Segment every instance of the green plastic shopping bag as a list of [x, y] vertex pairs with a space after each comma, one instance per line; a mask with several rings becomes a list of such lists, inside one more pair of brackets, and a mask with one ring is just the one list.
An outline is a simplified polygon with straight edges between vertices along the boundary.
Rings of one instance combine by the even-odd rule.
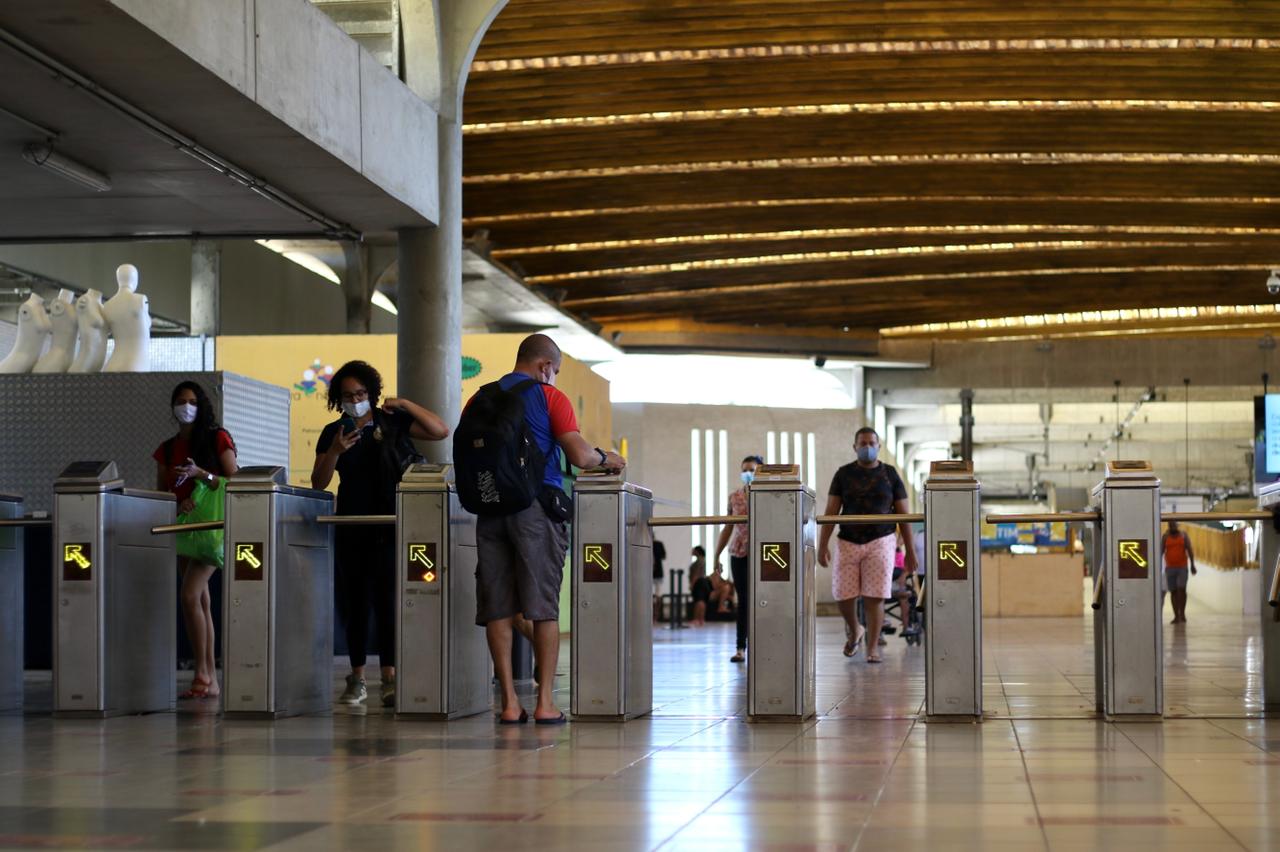
[[[222, 568], [224, 564], [224, 530], [218, 529], [179, 533], [176, 537], [177, 554], [204, 564]], [[199, 479], [191, 496], [193, 507], [190, 512], [178, 515], [177, 522], [183, 524], [224, 520], [225, 478], [216, 477], [217, 486], [211, 486]]]

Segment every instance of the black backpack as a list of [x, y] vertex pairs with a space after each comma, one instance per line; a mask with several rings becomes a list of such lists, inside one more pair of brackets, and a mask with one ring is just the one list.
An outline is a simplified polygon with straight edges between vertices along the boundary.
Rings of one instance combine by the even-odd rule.
[[546, 460], [526, 421], [523, 393], [527, 388], [544, 383], [530, 378], [505, 391], [497, 381], [481, 387], [462, 414], [454, 434], [453, 453], [457, 491], [461, 504], [467, 511], [477, 515], [498, 516], [514, 514], [531, 506], [540, 495], [545, 474]]

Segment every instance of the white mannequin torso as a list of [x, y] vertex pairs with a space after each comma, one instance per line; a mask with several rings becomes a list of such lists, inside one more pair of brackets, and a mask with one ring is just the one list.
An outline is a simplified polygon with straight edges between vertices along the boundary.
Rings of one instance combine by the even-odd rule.
[[104, 368], [104, 372], [136, 372], [149, 370], [149, 343], [151, 323], [147, 298], [137, 292], [138, 272], [132, 264], [124, 264], [117, 269], [118, 292], [103, 307], [103, 315], [110, 327], [115, 344], [111, 357]]
[[56, 299], [49, 304], [48, 312], [52, 328], [52, 335], [49, 349], [39, 358], [33, 370], [34, 373], [66, 373], [74, 358], [76, 348], [77, 320], [74, 308], [74, 297], [72, 291], [61, 289]]
[[19, 308], [17, 338], [13, 349], [4, 360], [0, 362], [0, 373], [9, 374], [29, 373], [37, 362], [46, 340], [52, 333], [52, 325], [44, 306], [44, 300], [33, 292], [26, 302]]
[[73, 373], [94, 373], [101, 372], [106, 360], [107, 345], [109, 329], [103, 314], [103, 302], [101, 292], [91, 289], [77, 299], [75, 308], [78, 328], [78, 349], [69, 371]]

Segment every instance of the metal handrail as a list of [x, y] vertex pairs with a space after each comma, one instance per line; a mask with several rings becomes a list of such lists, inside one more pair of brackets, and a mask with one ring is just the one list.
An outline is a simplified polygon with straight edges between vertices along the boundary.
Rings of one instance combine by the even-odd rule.
[[1274, 514], [1270, 511], [1258, 510], [1246, 510], [1238, 512], [1174, 512], [1162, 513], [1161, 521], [1259, 521], [1272, 519]]
[[1026, 523], [1049, 522], [1098, 522], [1101, 518], [1101, 513], [1094, 511], [1084, 512], [1030, 513], [1024, 514], [988, 514], [985, 519], [987, 523]]
[[1275, 567], [1273, 570], [1273, 576], [1269, 596], [1269, 602], [1270, 606], [1280, 608], [1280, 555], [1278, 555]]
[[36, 527], [51, 526], [53, 521], [51, 517], [24, 517], [22, 518], [12, 518], [0, 519], [0, 528], [19, 527]]
[[397, 519], [395, 514], [377, 515], [325, 515], [316, 517], [316, 522], [321, 524], [344, 525], [394, 525]]
[[221, 530], [225, 528], [225, 521], [208, 521], [183, 524], [162, 525], [153, 527], [150, 532], [154, 535], [162, 535], [214, 530]]
[[1093, 589], [1092, 610], [1101, 610], [1101, 597], [1105, 582], [1105, 574], [1100, 573]]
[[821, 515], [816, 518], [816, 523], [820, 525], [849, 525], [922, 522], [926, 519], [924, 513], [900, 513], [898, 514], [867, 514], [845, 515]]
[[749, 522], [749, 515], [727, 515], [725, 516], [686, 516], [651, 518], [648, 523], [650, 527], [660, 527], [691, 526], [744, 524]]

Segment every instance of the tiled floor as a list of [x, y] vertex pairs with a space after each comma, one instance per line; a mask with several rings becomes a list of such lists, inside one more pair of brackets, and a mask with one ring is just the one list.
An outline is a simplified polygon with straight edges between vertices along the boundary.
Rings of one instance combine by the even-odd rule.
[[[1089, 619], [990, 620], [986, 624], [986, 703], [992, 717], [980, 725], [927, 724], [917, 718], [924, 695], [922, 650], [891, 636], [882, 667], [842, 658], [839, 624], [820, 619], [819, 720], [806, 724], [749, 724], [743, 721], [745, 670], [728, 662], [733, 636], [727, 624], [677, 632], [657, 629], [654, 716], [625, 724], [579, 723], [562, 728], [497, 728], [488, 716], [444, 724], [397, 722], [378, 708], [270, 723], [225, 722], [209, 711], [95, 721], [52, 721], [42, 716], [0, 718], [0, 847], [121, 849], [483, 849], [688, 850], [1133, 849], [1280, 849], [1280, 718], [1260, 719], [1259, 652], [1253, 620], [1193, 613], [1185, 631], [1166, 630], [1168, 721], [1109, 725], [1093, 718]], [[568, 707], [567, 677], [559, 678], [561, 705]]]

